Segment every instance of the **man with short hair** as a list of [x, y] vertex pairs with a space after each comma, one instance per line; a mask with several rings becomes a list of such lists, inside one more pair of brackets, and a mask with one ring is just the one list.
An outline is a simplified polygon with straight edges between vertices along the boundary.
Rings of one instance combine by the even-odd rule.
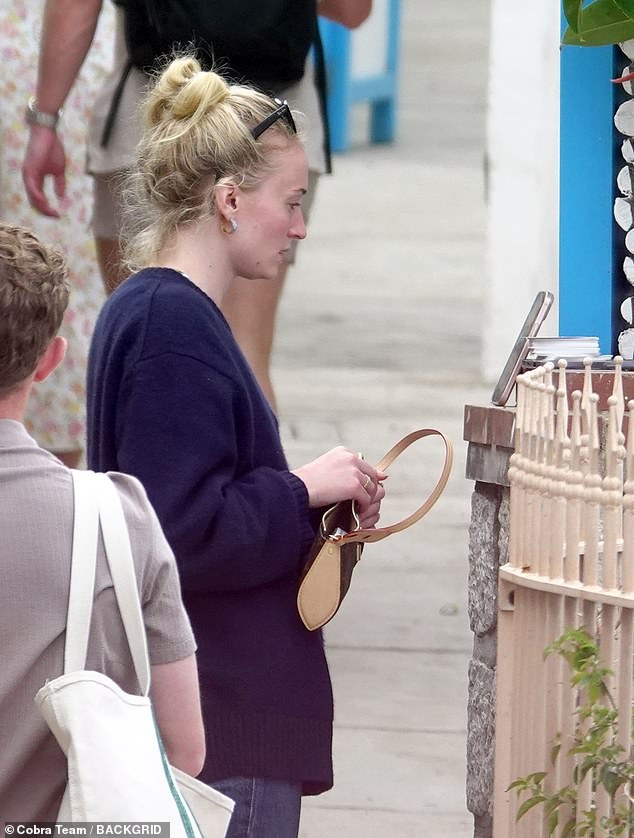
[[[64, 358], [65, 342], [57, 333], [69, 298], [65, 262], [60, 252], [44, 245], [26, 229], [0, 223], [0, 637], [2, 641], [2, 676], [0, 680], [0, 821], [55, 821], [66, 781], [66, 758], [37, 709], [33, 698], [40, 687], [63, 673], [63, 649], [68, 599], [74, 508], [71, 471], [29, 436], [21, 422], [32, 387], [51, 373]], [[121, 498], [130, 535], [152, 667], [152, 700], [169, 762], [192, 775], [199, 774], [204, 760], [204, 741], [193, 635], [182, 604], [176, 564], [140, 482], [124, 474], [111, 474]], [[102, 545], [98, 555], [92, 625], [86, 667], [110, 676], [127, 692], [136, 693], [138, 688]]]

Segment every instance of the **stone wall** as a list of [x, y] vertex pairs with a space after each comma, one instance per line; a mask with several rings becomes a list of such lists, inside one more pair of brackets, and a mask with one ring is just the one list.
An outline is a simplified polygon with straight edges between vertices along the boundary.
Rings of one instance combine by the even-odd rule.
[[508, 488], [477, 482], [472, 497], [469, 542], [469, 613], [471, 629], [474, 635], [473, 653], [469, 668], [468, 730], [467, 743], [467, 807], [474, 817], [474, 838], [492, 838], [492, 822], [495, 709], [495, 676], [497, 641], [497, 568], [506, 561], [509, 492]]
[[469, 610], [470, 626], [474, 636], [473, 652], [469, 667], [469, 686], [467, 736], [467, 806], [474, 818], [474, 838], [492, 838], [492, 817], [495, 728], [495, 677], [497, 642], [497, 611], [498, 567], [507, 562], [509, 507], [509, 490], [506, 476], [510, 456], [514, 414], [512, 410], [492, 407], [483, 408], [467, 406], [465, 410], [465, 438], [469, 443], [467, 462], [467, 479], [476, 480], [471, 503], [471, 517], [469, 533]]

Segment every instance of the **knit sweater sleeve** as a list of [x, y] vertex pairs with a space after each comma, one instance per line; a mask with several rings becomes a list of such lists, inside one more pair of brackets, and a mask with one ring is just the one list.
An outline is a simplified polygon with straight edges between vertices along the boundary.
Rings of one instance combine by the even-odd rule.
[[198, 592], [238, 590], [262, 585], [289, 574], [298, 573], [314, 533], [304, 483], [287, 469], [275, 423], [269, 417], [270, 431], [261, 416], [253, 416], [257, 408], [232, 376], [197, 358], [170, 351], [138, 362], [127, 374], [121, 390], [116, 429], [118, 469], [135, 474], [143, 483], [178, 560], [183, 589]]

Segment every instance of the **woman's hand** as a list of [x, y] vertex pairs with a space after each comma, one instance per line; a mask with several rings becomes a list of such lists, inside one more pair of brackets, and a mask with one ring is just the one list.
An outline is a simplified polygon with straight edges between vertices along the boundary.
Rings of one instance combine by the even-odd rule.
[[367, 506], [357, 502], [356, 509], [359, 518], [361, 529], [368, 529], [374, 527], [377, 523], [380, 517], [380, 507], [382, 499], [385, 497], [385, 491], [381, 482], [376, 483], [376, 490], [374, 496]]
[[310, 508], [326, 506], [342, 500], [351, 499], [357, 501], [357, 509], [364, 527], [370, 527], [377, 521], [380, 503], [385, 493], [379, 482], [387, 478], [387, 474], [380, 472], [358, 455], [342, 446], [338, 446], [311, 462], [293, 471], [304, 483], [308, 490]]

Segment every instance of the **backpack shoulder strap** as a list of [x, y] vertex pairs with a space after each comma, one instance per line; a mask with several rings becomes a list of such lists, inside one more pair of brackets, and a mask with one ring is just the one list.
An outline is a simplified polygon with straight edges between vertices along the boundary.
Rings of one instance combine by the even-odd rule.
[[121, 76], [113, 93], [113, 95], [103, 127], [100, 144], [104, 148], [107, 146], [113, 130], [116, 117], [123, 93], [125, 84], [133, 66], [132, 61], [128, 59], [122, 71]]
[[332, 173], [332, 158], [330, 136], [330, 127], [327, 103], [328, 84], [327, 71], [327, 66], [324, 47], [321, 37], [319, 24], [318, 22], [315, 31], [315, 39], [313, 45], [314, 67], [314, 73], [315, 83], [317, 90], [320, 110], [324, 128], [324, 141], [323, 145], [326, 164], [326, 173]]

